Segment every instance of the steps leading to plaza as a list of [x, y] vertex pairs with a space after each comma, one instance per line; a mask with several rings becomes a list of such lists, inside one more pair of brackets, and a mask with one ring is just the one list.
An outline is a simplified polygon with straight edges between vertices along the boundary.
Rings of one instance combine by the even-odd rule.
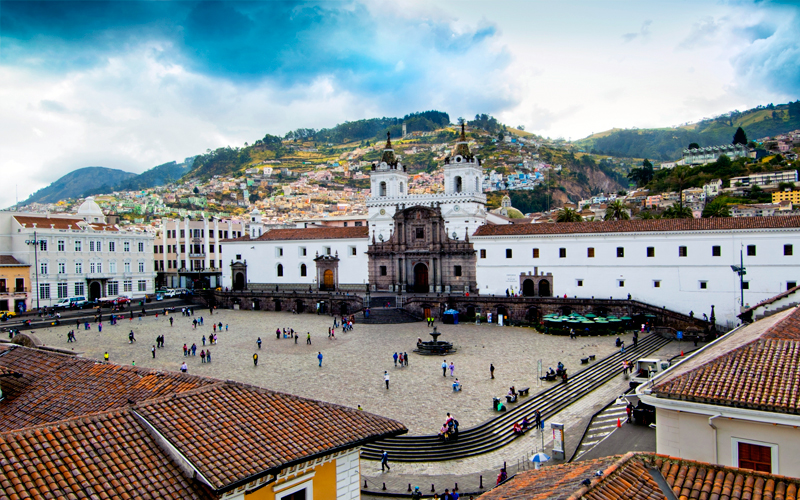
[[403, 309], [393, 308], [375, 308], [370, 310], [369, 318], [365, 318], [363, 311], [357, 314], [356, 324], [397, 324], [419, 322], [423, 320]]

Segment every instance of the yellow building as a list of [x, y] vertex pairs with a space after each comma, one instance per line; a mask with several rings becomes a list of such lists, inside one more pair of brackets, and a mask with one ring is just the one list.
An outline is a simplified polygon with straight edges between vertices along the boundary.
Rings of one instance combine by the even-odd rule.
[[793, 190], [789, 191], [777, 191], [772, 194], [772, 202], [775, 203], [786, 200], [791, 202], [793, 204], [800, 204], [800, 190]]
[[19, 313], [29, 308], [28, 298], [30, 289], [30, 266], [17, 261], [13, 256], [7, 255], [0, 255], [0, 311], [10, 311]]

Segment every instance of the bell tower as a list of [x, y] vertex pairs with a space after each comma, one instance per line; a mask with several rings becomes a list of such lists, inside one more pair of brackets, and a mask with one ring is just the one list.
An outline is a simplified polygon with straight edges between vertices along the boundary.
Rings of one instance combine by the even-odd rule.
[[452, 155], [445, 158], [444, 173], [445, 171], [445, 195], [452, 195], [465, 194], [474, 195], [478, 195], [482, 193], [482, 188], [483, 176], [481, 164], [479, 159], [471, 153], [465, 134], [465, 127], [462, 122], [461, 129], [461, 134]]
[[380, 161], [373, 163], [370, 174], [371, 191], [367, 204], [369, 211], [369, 226], [371, 232], [377, 231], [378, 235], [388, 239], [393, 229], [393, 216], [399, 203], [405, 203], [408, 196], [408, 174], [405, 167], [396, 156], [391, 142], [390, 133], [387, 132], [387, 140]]

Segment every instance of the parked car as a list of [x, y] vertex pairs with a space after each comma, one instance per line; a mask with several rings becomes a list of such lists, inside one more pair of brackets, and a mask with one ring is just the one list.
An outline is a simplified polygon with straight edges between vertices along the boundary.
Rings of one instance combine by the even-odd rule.
[[179, 292], [173, 289], [169, 289], [163, 292], [164, 297], [169, 298], [173, 298], [178, 296]]
[[56, 309], [64, 309], [81, 308], [88, 304], [88, 302], [85, 296], [74, 296], [76, 297], [65, 298], [58, 301], [53, 307]]
[[0, 321], [4, 322], [13, 317], [17, 314], [16, 313], [12, 311], [0, 311]]

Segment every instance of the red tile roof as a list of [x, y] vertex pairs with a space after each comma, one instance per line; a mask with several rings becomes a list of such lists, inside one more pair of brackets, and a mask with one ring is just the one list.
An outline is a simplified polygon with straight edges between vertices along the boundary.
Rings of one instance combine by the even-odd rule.
[[0, 434], [0, 499], [46, 498], [149, 499], [211, 499], [216, 497], [209, 489], [197, 481], [187, 478], [182, 471], [158, 445], [131, 412], [124, 410], [67, 420], [56, 424]]
[[361, 238], [366, 239], [369, 234], [369, 228], [365, 226], [357, 227], [325, 227], [303, 228], [281, 229], [273, 229], [263, 234], [254, 240], [246, 237], [224, 240], [221, 242], [248, 241], [267, 241], [300, 240], [337, 239], [354, 239]]
[[[186, 456], [189, 461], [218, 489], [248, 482], [269, 470], [371, 441], [405, 433], [407, 429], [403, 424], [383, 417], [345, 407], [306, 399], [238, 383], [227, 382], [216, 386], [203, 388], [139, 405], [136, 410]], [[201, 427], [202, 439], [198, 439], [197, 432]]]
[[736, 331], [688, 359], [656, 383], [651, 392], [659, 397], [782, 413], [800, 414], [800, 357], [800, 309], [792, 309], [761, 320]]
[[[666, 496], [652, 474], [660, 475], [678, 499], [713, 499], [742, 500], [769, 499], [798, 500], [800, 479], [736, 468], [716, 465], [649, 453], [630, 453], [621, 457], [609, 457], [592, 461], [571, 463], [518, 474], [507, 482], [480, 496], [480, 500], [520, 499], [533, 500], [579, 499], [598, 500], [666, 500]], [[601, 476], [593, 475], [597, 469], [603, 472]], [[590, 482], [588, 486], [580, 484], [587, 478]]]
[[182, 392], [204, 385], [217, 384], [217, 380], [169, 372], [162, 372], [141, 368], [102, 363], [94, 360], [12, 345], [0, 346], [0, 368], [24, 374], [21, 378], [6, 377], [0, 380], [5, 398], [0, 408], [0, 432], [53, 422], [81, 415], [125, 407], [129, 401], [139, 401]]
[[559, 223], [499, 225], [486, 225], [479, 227], [473, 236], [501, 236], [565, 234], [608, 233], [683, 231], [740, 230], [763, 229], [800, 228], [800, 216], [775, 216], [773, 217], [711, 218], [707, 219], [666, 219], [615, 221], [602, 221]]
[[83, 225], [88, 224], [92, 229], [100, 231], [119, 231], [116, 227], [111, 225], [100, 223], [86, 223], [83, 219], [79, 218], [50, 217], [32, 216], [27, 216], [15, 215], [14, 218], [22, 227], [23, 224], [27, 228], [33, 228], [35, 223], [37, 229], [52, 229], [69, 229], [78, 230], [83, 229]]
[[771, 304], [792, 294], [800, 290], [800, 285], [788, 289], [787, 291], [786, 291], [760, 302], [753, 306], [746, 309], [739, 314], [740, 317], [745, 314], [749, 312], [764, 306]]
[[14, 257], [10, 255], [0, 255], [0, 266], [17, 266], [30, 267], [29, 264], [24, 264], [20, 262]]

